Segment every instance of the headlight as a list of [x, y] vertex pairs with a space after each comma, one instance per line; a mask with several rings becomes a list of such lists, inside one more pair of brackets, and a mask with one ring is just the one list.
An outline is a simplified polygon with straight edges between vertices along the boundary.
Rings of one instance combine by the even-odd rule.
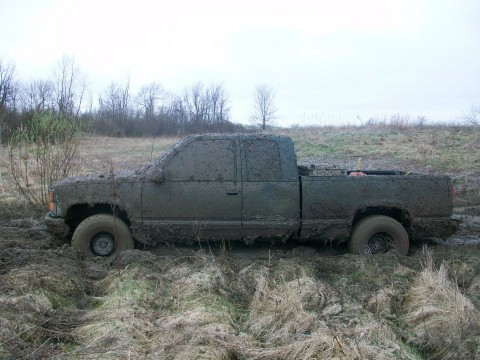
[[49, 190], [49, 204], [48, 209], [49, 211], [53, 211], [55, 207], [54, 200], [54, 192], [53, 190]]

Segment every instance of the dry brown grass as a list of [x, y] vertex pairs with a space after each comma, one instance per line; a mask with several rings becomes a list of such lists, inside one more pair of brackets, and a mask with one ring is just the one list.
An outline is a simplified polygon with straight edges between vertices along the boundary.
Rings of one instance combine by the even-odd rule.
[[[155, 358], [190, 359], [204, 358], [225, 359], [310, 359], [314, 358], [363, 359], [419, 359], [415, 348], [429, 356], [466, 358], [478, 335], [472, 315], [478, 316], [478, 311], [440, 271], [422, 270], [413, 284], [405, 292], [395, 284], [398, 277], [415, 275], [415, 270], [390, 264], [377, 260], [378, 272], [386, 274], [375, 287], [351, 287], [365, 271], [370, 271], [365, 258], [347, 256], [334, 259], [318, 258], [319, 263], [327, 261], [330, 271], [343, 272], [345, 262], [352, 263], [352, 268], [344, 275], [347, 281], [343, 284], [323, 273], [317, 273], [317, 259], [306, 260], [298, 257], [233, 258], [226, 254], [207, 254], [201, 250], [191, 256], [156, 256], [148, 252], [133, 250], [123, 253], [118, 259], [76, 260], [76, 253], [69, 248], [50, 250], [33, 246], [20, 248], [15, 240], [4, 248], [1, 266], [0, 327], [0, 356], [5, 358], [54, 356], [62, 358]], [[449, 354], [439, 354], [435, 346], [448, 342]], [[406, 346], [402, 339], [406, 331], [413, 347]], [[403, 320], [400, 328], [395, 325], [400, 314]], [[451, 335], [442, 334], [446, 327], [453, 330]], [[432, 274], [425, 283], [426, 271]], [[406, 297], [403, 307], [398, 305]], [[355, 267], [363, 272], [355, 273]]]
[[[406, 359], [415, 358], [411, 351], [403, 346], [397, 337], [383, 321], [376, 319], [368, 312], [354, 303], [350, 298], [314, 276], [310, 264], [298, 265], [298, 261], [282, 260], [272, 267], [256, 267], [248, 266], [240, 271], [241, 277], [250, 278], [255, 275], [256, 286], [249, 300], [248, 315], [240, 325], [241, 333], [235, 336], [231, 335], [216, 339], [217, 344], [229, 350], [234, 358], [261, 359], [363, 358], [382, 359]], [[356, 320], [351, 323], [352, 315]]]
[[379, 316], [387, 317], [391, 317], [395, 312], [401, 297], [397, 289], [392, 286], [388, 286], [390, 287], [379, 289], [368, 301], [367, 306], [370, 311], [375, 314]]
[[110, 168], [117, 169], [137, 168], [142, 166], [152, 159], [157, 157], [178, 141], [178, 138], [161, 137], [159, 138], [116, 138], [94, 136], [83, 139], [81, 150], [81, 157], [83, 161], [83, 166], [82, 173], [110, 171]]
[[404, 326], [409, 332], [408, 341], [422, 347], [426, 348], [434, 358], [451, 359], [468, 359], [480, 354], [479, 342], [480, 338], [480, 322], [479, 312], [472, 303], [459, 289], [456, 283], [449, 278], [448, 269], [444, 263], [437, 269], [435, 269], [431, 251], [425, 251], [424, 268], [415, 279], [413, 285], [406, 294], [404, 305], [405, 312], [404, 321]]

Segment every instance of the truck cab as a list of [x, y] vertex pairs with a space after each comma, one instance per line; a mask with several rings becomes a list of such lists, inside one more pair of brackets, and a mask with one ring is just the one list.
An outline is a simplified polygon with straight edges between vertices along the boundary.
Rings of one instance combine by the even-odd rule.
[[142, 215], [144, 230], [152, 236], [154, 241], [173, 240], [217, 239], [244, 240], [266, 237], [288, 237], [295, 233], [300, 224], [300, 201], [299, 180], [293, 144], [290, 138], [278, 136], [220, 135], [198, 135], [189, 137], [177, 145], [166, 155], [146, 169], [146, 179], [142, 193]]

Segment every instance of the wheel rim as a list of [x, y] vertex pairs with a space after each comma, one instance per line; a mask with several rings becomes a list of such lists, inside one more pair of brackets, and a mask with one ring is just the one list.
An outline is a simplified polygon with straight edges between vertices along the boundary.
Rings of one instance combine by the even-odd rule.
[[91, 245], [92, 250], [95, 255], [102, 256], [109, 256], [114, 252], [115, 248], [115, 241], [114, 237], [110, 234], [106, 233], [101, 233], [96, 235], [92, 238]]
[[385, 253], [392, 248], [392, 246], [393, 240], [391, 236], [385, 233], [376, 233], [368, 240], [367, 247], [367, 252], [371, 254], [378, 254]]

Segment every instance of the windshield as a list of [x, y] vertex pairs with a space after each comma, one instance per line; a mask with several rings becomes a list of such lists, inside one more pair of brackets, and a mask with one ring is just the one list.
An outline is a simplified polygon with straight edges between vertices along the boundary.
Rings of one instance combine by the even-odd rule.
[[139, 171], [142, 175], [146, 173], [152, 169], [162, 165], [172, 156], [178, 152], [184, 146], [191, 141], [192, 137], [193, 136], [189, 136], [182, 139], [173, 146], [168, 150], [155, 159], [143, 166]]

